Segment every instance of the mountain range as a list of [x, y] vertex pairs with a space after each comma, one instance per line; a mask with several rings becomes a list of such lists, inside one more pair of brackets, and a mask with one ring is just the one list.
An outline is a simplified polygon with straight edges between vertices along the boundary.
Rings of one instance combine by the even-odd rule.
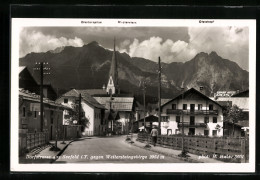
[[[103, 47], [94, 41], [81, 47], [71, 47], [73, 46], [60, 47], [52, 51], [37, 53], [31, 52], [24, 57], [19, 59], [19, 66], [27, 66], [32, 75], [39, 81], [39, 71], [34, 71], [33, 68], [37, 67], [36, 62], [48, 62], [47, 66], [51, 68], [50, 72], [51, 74], [44, 77], [45, 83], [51, 83], [55, 89], [61, 89], [65, 91], [71, 88], [84, 89], [100, 89], [103, 85], [107, 85], [112, 55], [112, 51]], [[241, 68], [234, 62], [223, 58], [214, 51], [208, 54], [203, 52], [199, 53], [192, 59], [183, 63], [182, 62], [162, 63], [162, 98], [171, 98], [180, 92], [182, 86], [186, 89], [193, 87], [197, 89], [202, 85], [206, 94], [211, 95], [215, 92], [221, 90], [225, 91], [230, 90], [244, 90], [249, 88], [249, 73]], [[158, 90], [158, 63], [147, 59], [136, 57], [131, 57], [126, 53], [117, 52], [119, 84], [120, 88], [124, 92], [139, 95], [142, 93], [140, 85], [142, 80], [146, 80], [146, 92], [148, 96], [157, 97]]]

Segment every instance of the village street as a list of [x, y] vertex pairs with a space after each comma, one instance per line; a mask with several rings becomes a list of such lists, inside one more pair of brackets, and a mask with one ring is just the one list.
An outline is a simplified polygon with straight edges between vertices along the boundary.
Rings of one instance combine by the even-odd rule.
[[72, 142], [67, 148], [60, 156], [54, 163], [185, 163], [185, 161], [166, 156], [137, 147], [127, 143], [125, 141], [126, 136], [114, 136], [112, 137], [91, 137], [77, 141]]

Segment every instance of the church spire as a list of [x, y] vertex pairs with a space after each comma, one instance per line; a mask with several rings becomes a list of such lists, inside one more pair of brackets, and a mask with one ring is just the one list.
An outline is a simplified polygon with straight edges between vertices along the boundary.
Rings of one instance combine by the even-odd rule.
[[107, 89], [107, 93], [110, 94], [116, 94], [114, 93], [118, 92], [118, 79], [117, 62], [116, 52], [115, 43], [115, 36], [114, 39], [114, 52], [113, 50], [111, 65], [110, 69], [108, 82]]

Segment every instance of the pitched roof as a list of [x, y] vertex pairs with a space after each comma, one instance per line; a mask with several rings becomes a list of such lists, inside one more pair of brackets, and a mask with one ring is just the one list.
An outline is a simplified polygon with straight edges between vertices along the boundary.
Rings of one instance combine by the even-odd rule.
[[62, 95], [62, 97], [79, 97], [79, 94], [81, 94], [82, 98], [86, 103], [91, 105], [97, 108], [101, 109], [105, 109], [106, 108], [102, 105], [94, 98], [83, 90], [79, 90], [73, 89], [69, 91]]
[[111, 109], [112, 109], [116, 111], [132, 111], [134, 99], [133, 97], [112, 97], [112, 103], [110, 99], [110, 97], [94, 97], [99, 103], [106, 107], [106, 109], [110, 109], [110, 102], [111, 102]]
[[197, 90], [193, 88], [190, 88], [190, 89], [184, 92], [184, 93], [177, 96], [160, 107], [163, 107], [168, 104], [178, 99], [182, 99], [182, 95], [184, 99], [187, 98], [191, 98], [192, 100], [192, 94], [194, 94], [194, 93], [199, 95], [201, 98], [206, 99], [209, 101], [214, 103], [220, 106], [221, 108], [222, 106], [220, 104], [215, 101], [211, 99], [207, 96]]
[[245, 91], [234, 94], [232, 97], [249, 97], [249, 90], [245, 90]]
[[[22, 89], [21, 87], [19, 90], [19, 97], [21, 97], [23, 99], [31, 101], [38, 102], [40, 103], [40, 95], [34, 94], [36, 93], [31, 93], [30, 91]], [[57, 102], [51, 100], [47, 98], [43, 98], [43, 103], [46, 104], [53, 106], [60, 107], [64, 109], [72, 109], [72, 108], [65, 106], [59, 103], [55, 103]]]
[[249, 98], [241, 97], [233, 97], [229, 99], [232, 101], [232, 105], [237, 105], [240, 109], [247, 110], [249, 109]]
[[[165, 104], [171, 100], [172, 99], [161, 99], [161, 106]], [[158, 104], [158, 103], [157, 102], [157, 104]]]
[[218, 103], [222, 106], [232, 106], [232, 101], [215, 101]]
[[218, 98], [216, 102], [217, 102], [222, 105], [224, 106], [225, 105], [236, 105], [241, 109], [244, 111], [248, 111], [249, 109], [249, 98], [247, 97], [235, 97], [231, 96], [233, 97], [222, 97]]
[[19, 75], [25, 68], [26, 70], [26, 66], [20, 66], [19, 69]]
[[102, 89], [86, 89], [82, 90], [77, 90], [81, 92], [81, 94], [85, 94], [86, 93], [92, 96], [97, 95], [103, 95], [107, 94], [106, 90]]

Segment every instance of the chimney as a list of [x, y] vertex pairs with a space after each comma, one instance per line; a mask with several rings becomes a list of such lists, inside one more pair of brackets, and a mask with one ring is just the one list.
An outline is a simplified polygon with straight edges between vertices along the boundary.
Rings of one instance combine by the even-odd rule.
[[105, 92], [106, 88], [106, 87], [104, 83], [102, 88]]
[[202, 86], [200, 86], [200, 91], [203, 95], [204, 93], [204, 87]]

